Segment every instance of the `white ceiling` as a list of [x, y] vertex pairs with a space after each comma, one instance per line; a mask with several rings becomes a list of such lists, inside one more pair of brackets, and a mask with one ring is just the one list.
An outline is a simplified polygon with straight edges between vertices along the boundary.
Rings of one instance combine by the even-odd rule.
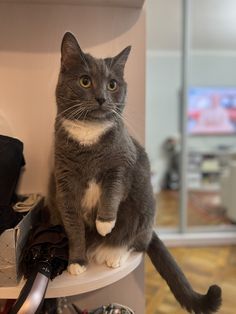
[[[198, 50], [223, 50], [236, 52], [236, 0], [190, 0], [190, 14], [191, 48]], [[182, 0], [146, 0], [147, 8], [147, 40], [148, 50], [179, 50], [181, 46], [182, 11]]]

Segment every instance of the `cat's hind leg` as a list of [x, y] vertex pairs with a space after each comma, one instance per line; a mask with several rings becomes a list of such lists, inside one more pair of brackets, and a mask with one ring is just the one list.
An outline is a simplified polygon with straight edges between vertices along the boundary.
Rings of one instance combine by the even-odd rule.
[[123, 265], [127, 260], [129, 256], [131, 251], [129, 250], [127, 246], [118, 246], [120, 247], [114, 246], [116, 247], [109, 246], [105, 244], [101, 244], [96, 247], [92, 249], [92, 248], [88, 250], [88, 260], [93, 261], [98, 264], [105, 264], [109, 267], [113, 268], [117, 268]]

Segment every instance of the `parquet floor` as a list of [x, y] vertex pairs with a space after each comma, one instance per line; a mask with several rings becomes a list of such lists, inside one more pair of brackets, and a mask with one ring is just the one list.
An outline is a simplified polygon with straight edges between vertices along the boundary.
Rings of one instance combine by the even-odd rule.
[[[225, 210], [220, 203], [220, 198], [218, 194], [214, 192], [198, 192], [190, 191], [188, 194], [187, 212], [187, 216], [188, 226], [198, 226], [217, 225], [226, 224], [231, 225], [232, 223], [227, 217]], [[177, 227], [179, 223], [179, 195], [178, 191], [163, 190], [156, 196], [157, 212], [157, 226], [166, 227]]]
[[[183, 270], [195, 290], [201, 293], [205, 293], [210, 285], [217, 284], [221, 286], [223, 293], [223, 304], [219, 312], [221, 314], [236, 314], [236, 246], [220, 246], [222, 247], [182, 248], [170, 248], [171, 252]], [[182, 314], [187, 313], [178, 304], [173, 296], [164, 280], [159, 276], [148, 258], [146, 258], [145, 268], [146, 274], [146, 314]], [[219, 202], [219, 195], [212, 193], [201, 193], [189, 192], [187, 213], [189, 226], [201, 226], [227, 224], [231, 224]], [[166, 227], [174, 227], [178, 226], [178, 207], [179, 195], [177, 191], [161, 191], [157, 197], [157, 226]]]
[[[221, 286], [223, 293], [223, 304], [218, 313], [221, 314], [236, 314], [236, 246], [222, 246], [220, 247], [186, 248], [171, 248], [170, 251], [181, 266], [186, 276], [195, 290], [201, 293], [205, 293], [211, 284], [217, 284]], [[147, 256], [145, 263], [146, 281], [146, 314], [183, 314], [187, 312], [182, 309], [174, 298], [165, 282], [156, 271]]]

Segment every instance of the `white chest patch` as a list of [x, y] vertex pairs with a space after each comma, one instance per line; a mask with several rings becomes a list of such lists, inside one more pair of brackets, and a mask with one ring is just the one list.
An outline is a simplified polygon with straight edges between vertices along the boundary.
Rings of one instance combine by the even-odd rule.
[[88, 210], [90, 210], [95, 207], [98, 203], [100, 199], [101, 193], [101, 186], [93, 180], [91, 181], [90, 181], [87, 189], [86, 189], [81, 203], [82, 207]]
[[65, 129], [73, 139], [77, 140], [79, 143], [85, 146], [96, 144], [101, 136], [103, 134], [113, 126], [113, 123], [109, 121], [103, 122], [80, 121], [73, 121], [66, 119], [63, 120], [62, 124]]

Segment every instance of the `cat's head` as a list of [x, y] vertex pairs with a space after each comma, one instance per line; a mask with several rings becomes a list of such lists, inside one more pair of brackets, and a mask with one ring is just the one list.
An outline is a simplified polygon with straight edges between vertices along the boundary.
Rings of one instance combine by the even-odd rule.
[[103, 121], [108, 119], [110, 120], [119, 118], [123, 110], [125, 102], [127, 85], [124, 79], [124, 69], [131, 47], [129, 46], [114, 57], [102, 59], [95, 58], [89, 54], [83, 52], [74, 36], [70, 33], [66, 33], [63, 38], [61, 48], [61, 69], [56, 92], [58, 112], [58, 117], [74, 120], [99, 120]]

